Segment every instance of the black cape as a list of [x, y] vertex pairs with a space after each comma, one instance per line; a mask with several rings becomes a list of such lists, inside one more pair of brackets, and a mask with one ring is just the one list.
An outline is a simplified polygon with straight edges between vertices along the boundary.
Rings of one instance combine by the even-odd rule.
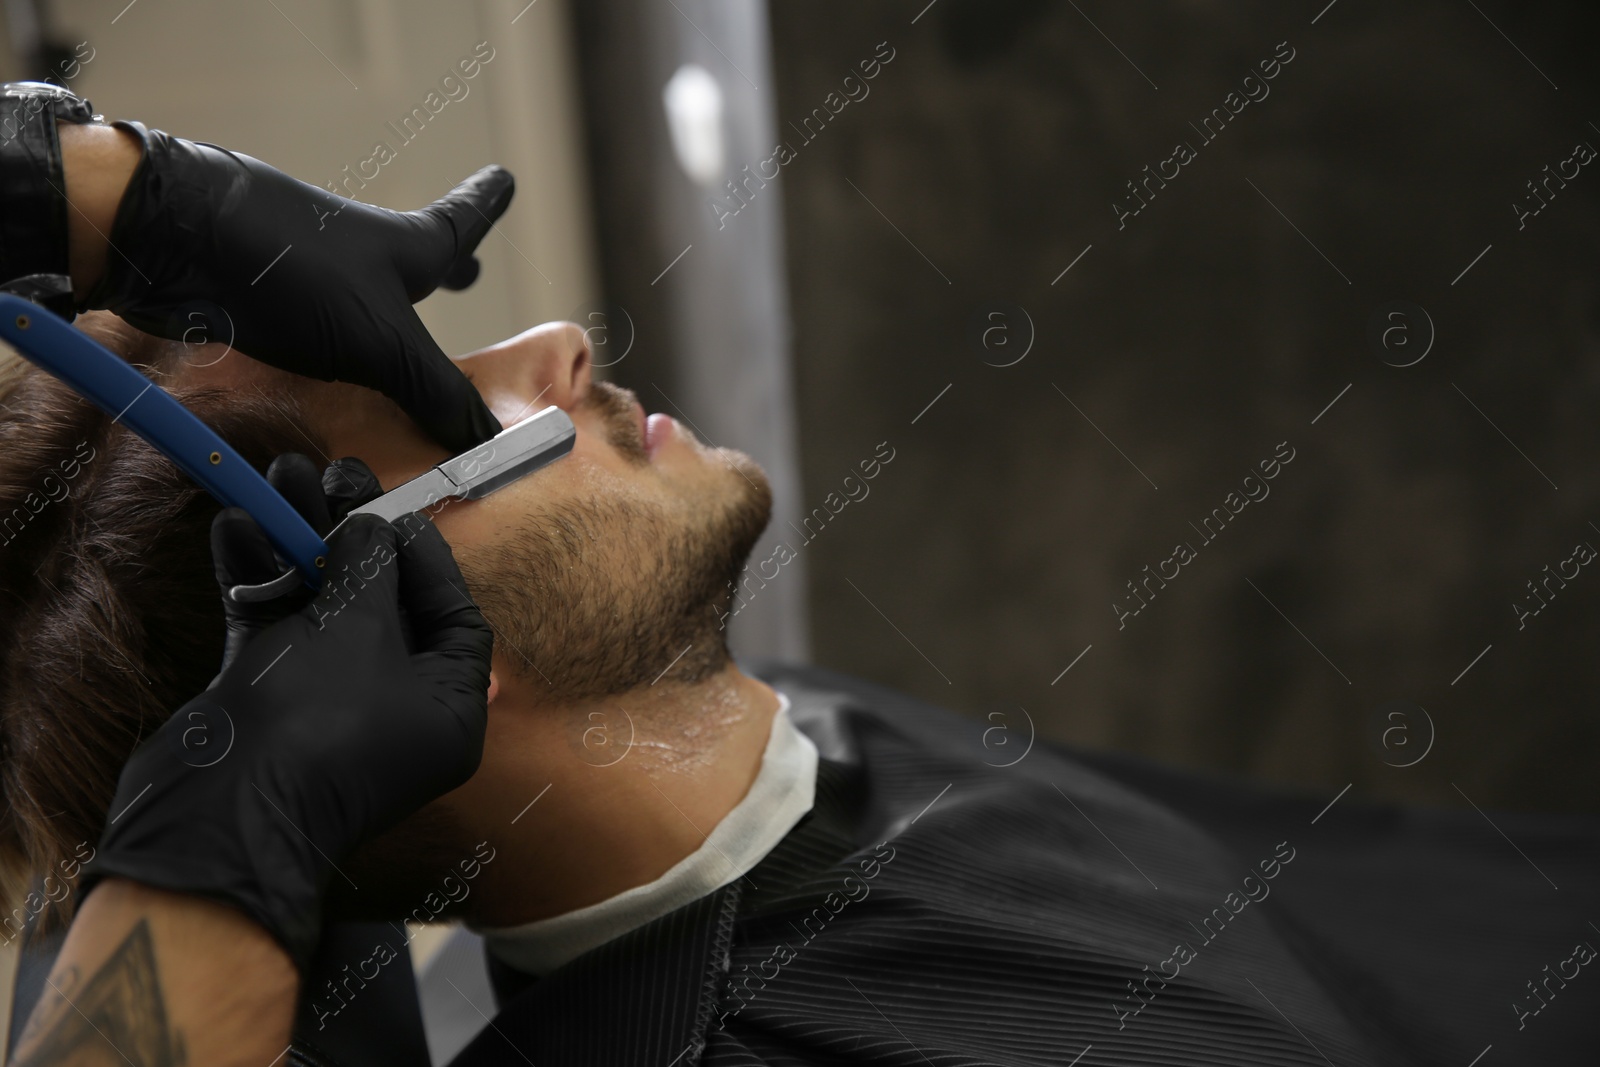
[[1600, 941], [1600, 819], [1418, 810], [1285, 796], [1172, 771], [1135, 759], [1074, 753], [1040, 742], [1017, 760], [1024, 738], [1013, 723], [1007, 752], [978, 723], [877, 687], [815, 669], [771, 667], [757, 672], [791, 697], [793, 722], [816, 743], [821, 757], [814, 810], [747, 876], [532, 983], [491, 960], [501, 1013], [453, 1063], [470, 1067], [525, 1063], [512, 1044], [536, 1064], [1042, 1064], [1467, 1065], [1489, 1048], [1481, 1063], [1600, 1064], [1600, 974], [1577, 948]]
[[[1445, 811], [1360, 804], [1345, 796], [1293, 797], [1164, 768], [1144, 761], [1032, 742], [1013, 724], [1004, 747], [978, 723], [875, 686], [817, 669], [769, 665], [754, 672], [790, 696], [793, 723], [817, 744], [820, 758], [815, 807], [749, 875], [535, 980], [489, 960], [499, 1011], [453, 1066], [854, 1064], [1185, 1065], [1600, 1064], [1600, 966], [1588, 966], [1599, 943], [1600, 818]], [[390, 989], [319, 1034], [301, 1021], [292, 1063], [425, 1064], [405, 960], [387, 970]], [[337, 972], [337, 951], [320, 964]]]

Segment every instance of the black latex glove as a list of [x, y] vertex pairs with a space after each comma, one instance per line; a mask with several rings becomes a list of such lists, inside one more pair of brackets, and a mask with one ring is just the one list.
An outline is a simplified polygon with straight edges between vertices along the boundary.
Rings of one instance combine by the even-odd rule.
[[[213, 520], [211, 547], [217, 581], [222, 591], [226, 630], [224, 654], [219, 672], [225, 671], [249, 640], [269, 625], [306, 606], [315, 595], [303, 585], [297, 585], [290, 593], [268, 601], [237, 603], [225, 594], [234, 585], [259, 585], [280, 577], [287, 565], [278, 561], [264, 532], [244, 509], [228, 508]], [[296, 452], [279, 455], [267, 469], [266, 480], [301, 514], [320, 537], [326, 539], [330, 531], [353, 510], [382, 495], [383, 489], [369, 467], [356, 457], [337, 460], [320, 473], [310, 459]]]
[[121, 120], [114, 125], [140, 136], [145, 149], [115, 216], [105, 274], [85, 299], [84, 308], [107, 308], [146, 332], [167, 338], [226, 341], [250, 357], [314, 379], [352, 382], [380, 390], [398, 402], [436, 441], [455, 453], [469, 450], [502, 429], [476, 391], [430, 336], [411, 305], [441, 285], [462, 289], [477, 277], [476, 246], [508, 205], [514, 190], [512, 174], [498, 166], [484, 167], [427, 208], [405, 213], [372, 206], [302, 182], [252, 157]]
[[[108, 875], [214, 899], [243, 909], [283, 944], [303, 974], [321, 934], [321, 899], [339, 864], [355, 847], [469, 778], [481, 761], [493, 634], [468, 596], [448, 546], [432, 524], [414, 513], [394, 525], [369, 514], [352, 517], [330, 544], [328, 575], [361, 574], [362, 583], [328, 583], [308, 606], [269, 626], [243, 648], [211, 688], [184, 706], [136, 749], [123, 769], [96, 855], [83, 869], [84, 891]], [[404, 606], [417, 649], [408, 654], [397, 615]]]

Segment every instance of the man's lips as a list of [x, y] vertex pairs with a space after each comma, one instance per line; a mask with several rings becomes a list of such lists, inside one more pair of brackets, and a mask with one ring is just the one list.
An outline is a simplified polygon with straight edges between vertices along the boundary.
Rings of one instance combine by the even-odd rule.
[[645, 446], [647, 454], [653, 459], [656, 453], [665, 443], [670, 435], [674, 430], [676, 425], [672, 417], [662, 413], [656, 413], [649, 416], [646, 423]]
[[658, 413], [647, 416], [641, 404], [635, 399], [633, 407], [640, 434], [647, 456], [653, 458], [656, 452], [665, 441], [671, 430], [672, 420], [670, 416]]

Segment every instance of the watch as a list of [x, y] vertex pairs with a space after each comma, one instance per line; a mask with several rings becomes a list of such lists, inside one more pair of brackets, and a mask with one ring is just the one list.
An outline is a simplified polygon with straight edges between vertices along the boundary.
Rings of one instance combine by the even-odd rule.
[[0, 277], [3, 287], [70, 319], [75, 313], [68, 253], [68, 204], [57, 122], [65, 121], [80, 125], [105, 122], [85, 99], [60, 86], [45, 82], [23, 81], [0, 84]]

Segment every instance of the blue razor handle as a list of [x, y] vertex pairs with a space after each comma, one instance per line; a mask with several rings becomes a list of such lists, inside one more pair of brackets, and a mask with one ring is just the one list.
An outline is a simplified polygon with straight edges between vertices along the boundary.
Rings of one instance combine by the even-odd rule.
[[308, 587], [320, 588], [328, 550], [326, 543], [280, 493], [217, 434], [167, 392], [108, 349], [49, 310], [13, 294], [0, 291], [0, 335], [24, 357], [87, 398], [172, 461], [225, 507], [241, 507], [254, 518], [278, 553], [295, 567]]

